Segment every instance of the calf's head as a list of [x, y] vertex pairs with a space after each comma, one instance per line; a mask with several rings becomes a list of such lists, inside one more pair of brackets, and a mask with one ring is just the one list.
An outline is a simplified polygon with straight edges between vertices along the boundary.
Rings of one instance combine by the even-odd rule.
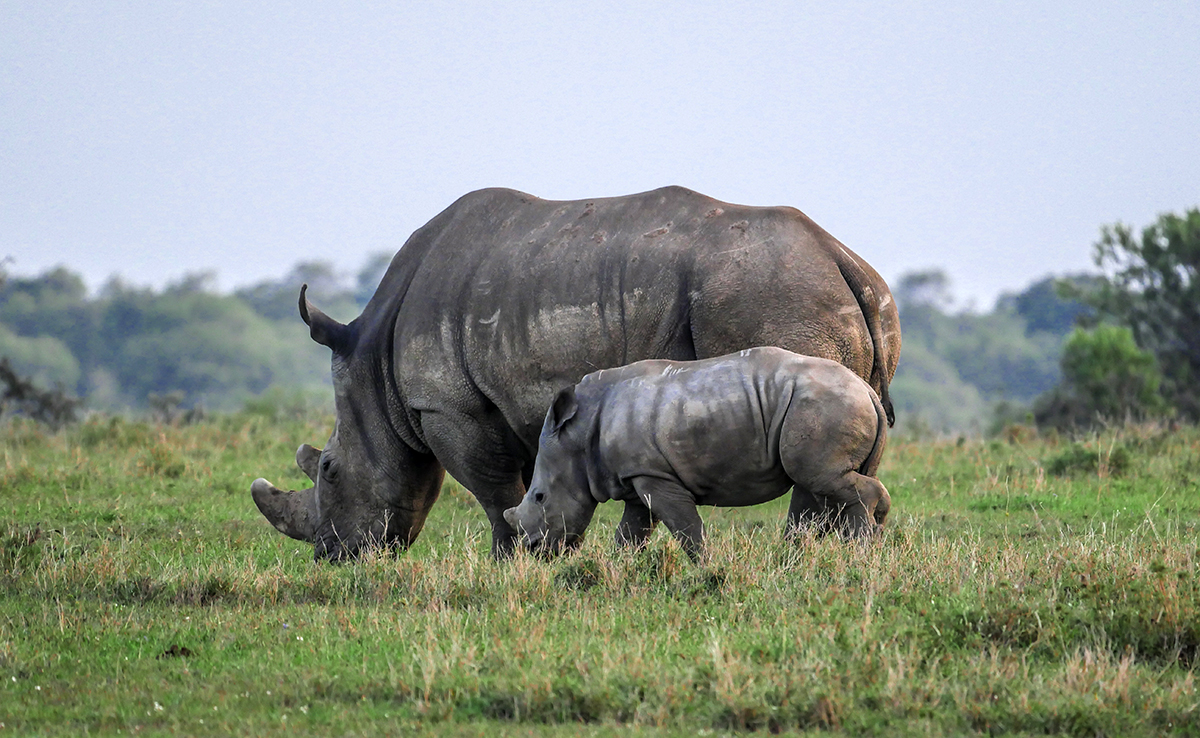
[[314, 544], [315, 559], [337, 561], [353, 557], [369, 546], [407, 547], [418, 535], [439, 493], [445, 470], [432, 455], [418, 453], [402, 441], [385, 411], [389, 404], [387, 375], [390, 357], [380, 356], [369, 347], [359, 347], [354, 324], [342, 325], [307, 303], [304, 287], [300, 293], [300, 311], [315, 341], [333, 350], [332, 371], [337, 416], [332, 434], [323, 450], [304, 444], [297, 452], [296, 463], [313, 482], [314, 487], [285, 493], [263, 478], [255, 480], [250, 491], [260, 511], [282, 534]]
[[547, 414], [539, 440], [539, 449], [529, 489], [519, 505], [504, 511], [505, 521], [520, 533], [527, 549], [550, 554], [578, 546], [594, 514], [597, 502], [590, 492], [586, 462], [588, 427], [578, 419], [578, 402], [573, 387], [568, 387], [557, 395]]

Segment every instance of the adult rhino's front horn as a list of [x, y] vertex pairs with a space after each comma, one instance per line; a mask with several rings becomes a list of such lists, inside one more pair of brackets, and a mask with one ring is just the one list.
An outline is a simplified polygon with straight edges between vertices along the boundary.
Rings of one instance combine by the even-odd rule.
[[264, 478], [258, 478], [252, 483], [251, 490], [254, 501], [260, 511], [281, 533], [298, 540], [311, 543], [315, 538], [315, 500], [314, 487], [298, 491], [284, 491], [276, 487]]
[[[310, 543], [315, 541], [315, 487], [297, 491], [283, 491], [264, 478], [258, 478], [252, 484], [251, 489], [253, 500], [260, 511], [276, 529], [292, 538]], [[298, 450], [296, 456], [297, 465], [316, 483], [316, 463], [321, 450], [304, 443]]]

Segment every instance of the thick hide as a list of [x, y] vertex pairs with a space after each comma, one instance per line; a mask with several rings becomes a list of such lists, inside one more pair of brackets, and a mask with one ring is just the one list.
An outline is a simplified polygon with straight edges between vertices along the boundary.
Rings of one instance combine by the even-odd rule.
[[502, 511], [520, 502], [531, 474], [543, 415], [557, 391], [593, 371], [650, 358], [686, 360], [716, 356], [756, 345], [773, 345], [839, 362], [871, 384], [889, 410], [887, 389], [901, 349], [898, 316], [887, 286], [869, 265], [793, 207], [758, 208], [723, 203], [677, 186], [625, 197], [555, 203], [510, 190], [492, 189], [469, 193], [416, 232], [398, 252], [371, 301], [357, 319], [344, 326], [318, 310], [302, 292], [298, 306], [314, 340], [331, 348], [337, 422], [320, 456], [303, 460], [316, 486], [261, 509], [272, 522], [296, 533], [308, 529], [287, 523], [309, 513], [316, 557], [341, 560], [369, 544], [407, 544], [419, 533], [446, 470], [476, 496], [492, 524], [494, 555], [507, 555], [515, 536]]

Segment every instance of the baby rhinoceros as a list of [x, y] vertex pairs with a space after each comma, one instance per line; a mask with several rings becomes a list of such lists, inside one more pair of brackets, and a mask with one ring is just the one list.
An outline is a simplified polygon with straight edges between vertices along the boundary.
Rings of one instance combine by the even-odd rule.
[[768, 346], [715, 358], [693, 361], [648, 360], [588, 374], [578, 385], [560, 391], [546, 415], [530, 487], [521, 504], [504, 512], [507, 523], [523, 533], [529, 549], [553, 552], [578, 544], [600, 501], [619, 500], [627, 502], [616, 536], [618, 544], [641, 546], [658, 520], [664, 523], [694, 561], [704, 555], [704, 531], [697, 505], [748, 506], [776, 499], [794, 487], [788, 518], [789, 531], [807, 523], [855, 537], [873, 534], [883, 525], [890, 507], [890, 495], [875, 476], [886, 440], [887, 418], [879, 398], [866, 382], [838, 363]]

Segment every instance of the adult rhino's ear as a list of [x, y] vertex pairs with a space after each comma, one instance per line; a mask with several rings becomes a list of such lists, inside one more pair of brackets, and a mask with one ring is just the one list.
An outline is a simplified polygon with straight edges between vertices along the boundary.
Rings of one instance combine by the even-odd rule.
[[308, 444], [303, 444], [298, 449], [296, 453], [296, 462], [298, 467], [315, 483], [317, 482], [318, 466], [319, 461], [322, 450], [314, 447]]
[[305, 282], [300, 289], [298, 303], [299, 311], [303, 320], [310, 328], [310, 335], [315, 342], [328, 347], [336, 353], [344, 355], [348, 353], [353, 349], [355, 341], [355, 334], [353, 329], [333, 319], [311, 304], [306, 297], [307, 286]]
[[550, 414], [552, 428], [557, 433], [566, 422], [576, 414], [577, 408], [577, 401], [574, 386], [568, 386], [557, 394], [552, 404]]

